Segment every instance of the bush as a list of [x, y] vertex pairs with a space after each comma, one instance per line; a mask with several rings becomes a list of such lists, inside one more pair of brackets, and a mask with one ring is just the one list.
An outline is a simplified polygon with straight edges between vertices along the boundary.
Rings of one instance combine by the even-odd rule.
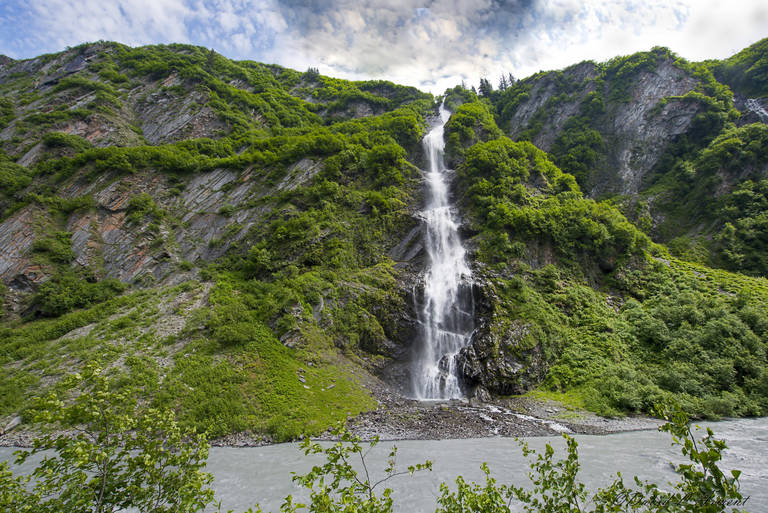
[[92, 147], [91, 143], [79, 136], [58, 132], [48, 132], [43, 138], [43, 142], [47, 148], [69, 148], [77, 152], [84, 151]]
[[96, 364], [88, 364], [82, 374], [71, 375], [64, 384], [77, 396], [73, 400], [61, 395], [51, 394], [40, 400], [36, 410], [35, 421], [49, 428], [60, 429], [74, 429], [76, 434], [58, 434], [54, 431], [35, 440], [33, 450], [19, 453], [17, 463], [23, 463], [31, 456], [42, 453], [46, 456], [27, 479], [14, 478], [5, 465], [0, 467], [0, 510], [35, 513], [109, 513], [131, 509], [161, 513], [200, 511], [213, 501], [214, 493], [208, 486], [212, 481], [212, 476], [204, 472], [209, 446], [204, 436], [180, 429], [172, 412], [153, 409], [141, 405], [137, 396], [142, 390], [129, 386], [115, 392], [114, 384]]
[[89, 282], [71, 271], [66, 271], [55, 276], [40, 286], [33, 298], [33, 302], [42, 316], [56, 317], [75, 309], [89, 306], [106, 301], [124, 291], [127, 285], [115, 279], [108, 279], [97, 282]]
[[[321, 454], [326, 457], [326, 464], [316, 466], [307, 474], [294, 476], [293, 481], [310, 490], [309, 511], [315, 513], [329, 512], [350, 513], [358, 512], [377, 513], [387, 513], [393, 510], [392, 490], [386, 487], [379, 496], [375, 489], [398, 475], [411, 475], [419, 471], [430, 471], [433, 464], [429, 461], [413, 465], [401, 470], [396, 467], [396, 459], [397, 450], [394, 446], [389, 454], [388, 465], [384, 470], [384, 477], [376, 481], [371, 480], [365, 459], [365, 454], [379, 443], [377, 437], [370, 442], [365, 453], [360, 438], [351, 434], [344, 428], [338, 427], [332, 432], [340, 441], [329, 447], [324, 447], [305, 438], [300, 446], [306, 455]], [[284, 513], [293, 512], [306, 506], [294, 504], [290, 495], [281, 508]], [[352, 465], [352, 458], [360, 460], [365, 476], [361, 475]]]
[[140, 193], [130, 198], [127, 205], [127, 221], [135, 223], [139, 222], [148, 216], [156, 220], [163, 218], [163, 212], [157, 204], [152, 196], [146, 193]]
[[51, 262], [57, 264], [69, 264], [75, 257], [75, 253], [71, 248], [71, 238], [72, 234], [68, 232], [56, 232], [37, 239], [32, 245], [31, 250], [35, 253], [42, 254]]
[[29, 185], [32, 180], [30, 172], [25, 168], [12, 162], [3, 160], [0, 155], [0, 195], [10, 196]]
[[14, 109], [13, 104], [10, 99], [6, 98], [0, 98], [0, 130], [4, 129], [10, 122], [14, 116]]

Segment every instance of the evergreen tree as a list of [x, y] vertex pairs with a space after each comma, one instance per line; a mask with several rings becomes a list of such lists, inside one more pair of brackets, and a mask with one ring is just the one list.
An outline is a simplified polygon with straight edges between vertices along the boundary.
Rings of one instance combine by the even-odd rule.
[[210, 72], [212, 71], [215, 63], [216, 54], [215, 50], [211, 48], [208, 53], [207, 55], [206, 64], [206, 70]]
[[493, 91], [493, 88], [489, 80], [485, 78], [480, 79], [479, 91], [480, 95], [487, 97], [491, 95]]
[[314, 67], [308, 67], [307, 71], [303, 74], [307, 80], [313, 81], [318, 79], [320, 75], [319, 70], [318, 68]]

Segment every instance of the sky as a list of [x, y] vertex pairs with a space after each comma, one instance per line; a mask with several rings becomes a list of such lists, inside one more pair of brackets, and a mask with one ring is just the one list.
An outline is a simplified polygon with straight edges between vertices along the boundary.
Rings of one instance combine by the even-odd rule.
[[315, 66], [322, 74], [349, 79], [384, 79], [438, 93], [463, 81], [469, 86], [486, 76], [494, 85], [502, 74], [522, 78], [542, 70], [558, 69], [587, 59], [601, 61], [662, 45], [691, 61], [727, 57], [768, 35], [768, 1], [764, 0], [460, 0], [255, 0], [0, 0], [0, 53], [19, 59], [62, 50], [87, 41], [112, 40], [133, 46], [162, 43], [189, 43], [212, 48], [226, 57], [273, 63], [300, 70]]

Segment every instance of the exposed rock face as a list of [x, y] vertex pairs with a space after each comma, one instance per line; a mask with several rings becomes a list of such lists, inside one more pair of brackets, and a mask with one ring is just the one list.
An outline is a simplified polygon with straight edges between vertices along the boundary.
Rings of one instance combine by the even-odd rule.
[[[582, 85], [568, 101], [558, 103], [557, 107], [547, 120], [545, 125], [532, 140], [535, 145], [545, 150], [549, 151], [567, 119], [578, 114], [580, 105], [589, 93], [595, 90], [596, 86], [593, 81], [599, 76], [595, 63], [585, 62], [568, 68], [562, 72], [566, 80]], [[539, 110], [544, 108], [548, 101], [558, 94], [557, 81], [548, 75], [544, 75], [541, 80], [535, 82], [528, 94], [528, 98], [519, 104], [507, 125], [500, 127], [513, 138], [519, 137]]]
[[475, 286], [475, 292], [478, 324], [469, 345], [462, 350], [456, 358], [460, 374], [469, 393], [484, 401], [490, 394], [499, 395], [522, 394], [534, 387], [545, 377], [547, 366], [541, 344], [526, 322], [518, 319], [510, 320], [493, 291], [493, 285], [481, 279]]
[[768, 99], [762, 98], [747, 98], [736, 94], [734, 101], [735, 107], [742, 112], [742, 115], [739, 119], [737, 124], [740, 126], [757, 122], [768, 123]]
[[289, 167], [287, 173], [277, 186], [277, 191], [286, 191], [293, 190], [301, 185], [309, 182], [322, 168], [322, 163], [321, 161], [308, 158], [304, 158]]
[[547, 368], [539, 345], [528, 346], [529, 327], [520, 321], [515, 321], [506, 329], [496, 334], [490, 329], [482, 329], [474, 336], [471, 344], [461, 351], [458, 357], [459, 369], [466, 383], [471, 387], [478, 387], [482, 390], [475, 389], [475, 395], [482, 398], [488, 393], [499, 395], [523, 394], [537, 385], [544, 378]]
[[32, 271], [31, 269], [37, 267], [27, 256], [37, 235], [35, 228], [37, 215], [42, 215], [40, 211], [34, 207], [30, 206], [21, 210], [15, 215], [0, 224], [0, 264], [0, 276], [6, 284], [18, 277], [24, 282], [38, 282], [41, 278], [36, 270]]
[[[239, 173], [227, 170], [219, 170], [193, 175], [185, 184], [182, 192], [174, 197], [167, 176], [150, 172], [124, 176], [105, 174], [92, 181], [74, 178], [62, 188], [61, 195], [67, 199], [91, 194], [97, 207], [87, 212], [74, 212], [68, 216], [63, 229], [71, 233], [72, 247], [75, 257], [71, 265], [103, 270], [101, 277], [142, 284], [156, 283], [170, 278], [182, 261], [210, 261], [220, 256], [246, 235], [249, 227], [266, 213], [263, 207], [242, 207], [248, 200], [268, 194], [274, 190], [253, 176], [253, 170], [247, 169]], [[41, 209], [30, 205], [0, 223], [0, 281], [11, 288], [29, 292], [47, 278], [45, 269], [36, 263], [31, 252], [32, 243], [42, 235], [37, 229], [39, 217], [45, 215]], [[163, 219], [146, 218], [130, 221], [127, 210], [130, 199], [140, 193], [147, 193], [166, 209]], [[305, 183], [313, 174], [304, 172], [294, 178], [294, 186]]]
[[[163, 92], [154, 92], [149, 94], [137, 103], [136, 112], [145, 139], [152, 144], [168, 143], [190, 138], [213, 137], [217, 132], [224, 133], [228, 132], [228, 127], [211, 108], [205, 105], [208, 100], [208, 95], [198, 91], [193, 92], [180, 98], [172, 94]], [[176, 86], [175, 77], [171, 76], [165, 81]]]
[[[688, 131], [694, 118], [703, 108], [699, 102], [672, 99], [659, 109], [659, 102], [664, 98], [683, 95], [696, 88], [698, 81], [688, 73], [675, 66], [671, 60], [664, 60], [652, 71], [641, 72], [633, 79], [627, 101], [606, 101], [605, 123], [597, 129], [603, 134], [605, 154], [597, 164], [597, 173], [586, 191], [593, 196], [608, 193], [637, 194], [644, 177], [658, 162], [670, 142]], [[600, 76], [594, 64], [585, 62], [562, 71], [563, 80], [575, 84], [573, 93], [563, 100], [553, 100], [559, 92], [556, 80], [547, 74], [534, 83], [526, 99], [520, 102], [504, 129], [514, 138], [519, 137], [528, 127], [535, 115], [551, 101], [556, 101], [556, 105], [544, 118], [542, 126], [532, 138], [533, 144], [550, 152], [568, 119], [578, 114], [582, 103], [592, 91], [598, 91], [608, 98], [609, 85], [596, 80]]]
[[373, 353], [385, 356], [386, 360], [380, 361], [373, 370], [380, 377], [406, 395], [411, 393], [410, 387], [414, 344], [419, 334], [418, 316], [415, 309], [423, 294], [423, 278], [424, 254], [422, 242], [422, 227], [414, 218], [414, 225], [403, 238], [390, 252], [390, 257], [397, 262], [396, 267], [398, 273], [396, 299], [386, 304], [374, 305], [370, 308], [383, 330], [384, 338], [377, 345], [377, 349]]
[[[212, 137], [229, 132], [230, 128], [208, 105], [209, 94], [196, 88], [194, 83], [185, 83], [175, 72], [161, 80], [148, 80], [112, 86], [119, 95], [119, 101], [111, 102], [103, 109], [84, 118], [64, 119], [55, 122], [46, 131], [58, 131], [83, 137], [98, 147], [169, 143], [189, 138]], [[0, 134], [0, 146], [12, 153], [28, 145], [29, 140], [23, 139], [20, 143], [16, 127], [17, 121], [38, 113], [47, 114], [66, 107], [70, 111], [87, 107], [100, 101], [97, 91], [83, 91], [77, 88], [56, 89], [62, 80], [69, 77], [83, 78], [93, 82], [102, 80], [91, 70], [90, 65], [99, 63], [102, 51], [111, 52], [111, 47], [96, 44], [83, 47], [78, 54], [62, 53], [51, 59], [38, 58], [21, 61], [11, 61], [0, 65], [0, 84], [6, 83], [22, 72], [35, 77], [33, 88], [41, 97], [29, 103], [17, 103], [15, 119]], [[40, 152], [33, 149], [18, 162], [28, 167], [36, 162]]]
[[404, 266], [422, 260], [424, 256], [423, 233], [423, 226], [419, 225], [412, 228], [403, 239], [402, 239], [390, 250], [389, 257], [396, 261], [398, 266]]
[[[670, 101], [658, 112], [653, 111], [661, 99], [670, 96], [680, 96], [693, 89], [697, 83], [695, 79], [676, 67], [666, 60], [652, 73], [642, 73], [634, 83], [631, 102], [618, 106], [613, 114], [614, 121], [612, 129], [613, 136], [608, 144], [610, 148], [608, 162], [615, 165], [619, 176], [616, 186], [621, 194], [636, 194], [639, 190], [642, 179], [656, 164], [669, 143], [689, 129], [694, 118], [703, 108], [698, 102]], [[602, 188], [599, 180], [592, 193], [613, 192], [610, 187]]]

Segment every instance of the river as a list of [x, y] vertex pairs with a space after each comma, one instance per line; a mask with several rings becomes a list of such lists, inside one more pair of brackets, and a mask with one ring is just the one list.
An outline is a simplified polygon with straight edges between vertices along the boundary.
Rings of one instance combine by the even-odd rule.
[[[470, 480], [482, 480], [480, 465], [486, 461], [499, 482], [527, 483], [527, 465], [515, 440], [508, 438], [485, 438], [480, 439], [383, 442], [369, 454], [370, 469], [381, 471], [384, 467], [389, 449], [394, 443], [398, 448], [398, 462], [405, 466], [429, 459], [434, 463], [434, 471], [396, 478], [390, 482], [397, 512], [434, 512], [440, 482], [452, 482], [458, 474]], [[257, 501], [265, 511], [278, 511], [284, 497], [292, 493], [296, 499], [307, 496], [291, 482], [291, 472], [305, 472], [322, 460], [317, 457], [305, 457], [296, 444], [281, 444], [257, 448], [212, 448], [208, 462], [208, 469], [215, 477], [214, 485], [223, 510], [245, 511]], [[609, 484], [619, 470], [630, 485], [634, 474], [662, 485], [676, 477], [668, 462], [683, 462], [679, 450], [671, 445], [669, 434], [649, 430], [598, 436], [576, 435], [582, 468], [579, 477], [591, 489]], [[728, 445], [721, 468], [742, 469], [741, 490], [744, 496], [749, 498], [744, 507], [749, 512], [768, 512], [768, 417], [703, 423], [713, 429], [717, 437], [725, 439]], [[537, 437], [525, 439], [531, 447], [540, 451], [547, 442], [554, 446], [559, 456], [565, 455], [563, 439], [558, 437]], [[0, 461], [11, 459], [13, 449], [0, 447]], [[28, 463], [24, 468], [14, 470], [29, 471]]]

